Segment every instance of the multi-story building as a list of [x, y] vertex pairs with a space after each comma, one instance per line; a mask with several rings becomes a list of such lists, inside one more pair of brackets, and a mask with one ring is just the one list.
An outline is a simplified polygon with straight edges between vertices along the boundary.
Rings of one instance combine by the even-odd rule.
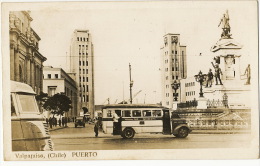
[[78, 88], [78, 111], [83, 111], [83, 107], [87, 108], [89, 113], [92, 118], [94, 117], [94, 109], [95, 111], [94, 102], [94, 52], [91, 34], [90, 34], [88, 30], [75, 30], [72, 37], [70, 55], [70, 71], [71, 73], [75, 73], [75, 81], [77, 82]]
[[30, 85], [38, 95], [42, 89], [42, 78], [43, 62], [47, 60], [39, 51], [39, 44], [40, 38], [37, 34], [31, 27], [31, 23], [32, 19], [29, 11], [14, 11], [9, 13], [9, 26], [10, 48], [10, 79], [16, 81], [25, 83]]
[[43, 68], [43, 78], [44, 76], [43, 83], [43, 92], [49, 94], [47, 95], [52, 96], [55, 94], [59, 93], [63, 93], [68, 97], [69, 97], [72, 102], [72, 109], [67, 113], [66, 114], [67, 117], [73, 117], [77, 116], [77, 85], [75, 81], [61, 68], [54, 68], [50, 66], [47, 66]]
[[[172, 85], [175, 80], [178, 82], [182, 79], [186, 78], [187, 76], [186, 48], [187, 47], [180, 44], [180, 35], [178, 34], [166, 34], [164, 37], [164, 44], [162, 48], [161, 49], [161, 58], [162, 86], [162, 105], [167, 107], [172, 108], [172, 105], [174, 97], [174, 93], [175, 93], [172, 87]], [[180, 93], [180, 87], [176, 92], [179, 99]]]

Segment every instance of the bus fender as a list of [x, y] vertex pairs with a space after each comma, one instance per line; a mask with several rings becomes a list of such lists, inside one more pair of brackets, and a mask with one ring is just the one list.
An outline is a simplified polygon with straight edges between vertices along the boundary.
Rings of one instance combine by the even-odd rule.
[[190, 134], [191, 130], [192, 131], [188, 126], [187, 124], [181, 124], [179, 125], [173, 129], [172, 134], [178, 134], [178, 130], [182, 127], [184, 127], [188, 129]]

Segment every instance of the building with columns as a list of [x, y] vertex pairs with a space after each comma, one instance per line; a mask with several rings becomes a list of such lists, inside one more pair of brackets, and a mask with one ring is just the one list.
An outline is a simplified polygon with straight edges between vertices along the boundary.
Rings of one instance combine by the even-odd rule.
[[[172, 87], [173, 82], [177, 80], [178, 84], [181, 79], [185, 79], [187, 76], [187, 72], [186, 51], [186, 46], [181, 45], [180, 42], [180, 34], [169, 34], [171, 33], [164, 35], [164, 44], [162, 48], [161, 46], [161, 73], [162, 79], [161, 77], [162, 83], [162, 105], [168, 107], [168, 108], [172, 108], [173, 101], [174, 97], [174, 93], [175, 93]], [[176, 92], [179, 99], [180, 93], [180, 87]]]
[[87, 108], [89, 113], [92, 119], [94, 116], [95, 107], [94, 100], [94, 52], [92, 40], [92, 37], [88, 30], [75, 30], [72, 37], [71, 43], [69, 60], [70, 64], [70, 71], [67, 73], [74, 73], [74, 77], [78, 87], [78, 114], [79, 116], [79, 112], [83, 112], [83, 107]]
[[31, 27], [31, 23], [32, 19], [29, 11], [14, 11], [9, 13], [9, 25], [10, 47], [10, 78], [11, 80], [25, 83], [31, 86], [38, 95], [43, 87], [42, 88], [43, 75], [42, 77], [43, 67], [43, 62], [47, 60], [39, 51], [39, 44], [40, 38], [37, 34]]

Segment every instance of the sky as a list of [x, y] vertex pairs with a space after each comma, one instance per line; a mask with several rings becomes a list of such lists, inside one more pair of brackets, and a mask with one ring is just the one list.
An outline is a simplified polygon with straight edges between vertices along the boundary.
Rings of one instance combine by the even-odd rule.
[[62, 67], [66, 71], [68, 62], [66, 57], [70, 52], [70, 43], [74, 29], [88, 29], [92, 35], [92, 40], [94, 47], [95, 96], [95, 104], [107, 104], [106, 98], [110, 98], [110, 104], [129, 99], [129, 62], [132, 67], [132, 78], [134, 82], [133, 89], [133, 94], [142, 91], [133, 99], [133, 103], [157, 103], [161, 101], [160, 49], [163, 44], [163, 36], [168, 33], [176, 33], [180, 34], [180, 43], [187, 46], [187, 69], [188, 77], [192, 77], [201, 70], [206, 73], [211, 65], [210, 62], [213, 61], [214, 53], [210, 52], [210, 48], [219, 40], [222, 30], [218, 25], [225, 11], [229, 11], [231, 31], [232, 37], [239, 43], [243, 45], [241, 61], [241, 70], [244, 71], [252, 56], [257, 56], [257, 16], [256, 3], [253, 1], [231, 1], [227, 2], [217, 1], [210, 2], [202, 1], [186, 1], [178, 2], [135, 2], [113, 3], [109, 2], [87, 3], [63, 3], [63, 5], [51, 4], [47, 3], [40, 5], [35, 4], [29, 8], [33, 19], [31, 26], [41, 38], [39, 45], [39, 52], [47, 58], [44, 66]]

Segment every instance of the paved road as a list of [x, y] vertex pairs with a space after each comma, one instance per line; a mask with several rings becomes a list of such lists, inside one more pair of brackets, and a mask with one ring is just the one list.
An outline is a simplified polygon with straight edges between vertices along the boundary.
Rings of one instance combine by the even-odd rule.
[[51, 136], [54, 143], [55, 150], [110, 150], [133, 149], [179, 149], [202, 148], [226, 148], [247, 147], [249, 144], [250, 134], [191, 134], [186, 138], [177, 138], [173, 136], [169, 135], [155, 134], [136, 134], [133, 139], [122, 139], [121, 136], [115, 136], [107, 134], [99, 133], [99, 137], [97, 139], [94, 135], [93, 126], [88, 124], [85, 128], [74, 128], [72, 123], [66, 128], [60, 129], [58, 128], [51, 131]]

